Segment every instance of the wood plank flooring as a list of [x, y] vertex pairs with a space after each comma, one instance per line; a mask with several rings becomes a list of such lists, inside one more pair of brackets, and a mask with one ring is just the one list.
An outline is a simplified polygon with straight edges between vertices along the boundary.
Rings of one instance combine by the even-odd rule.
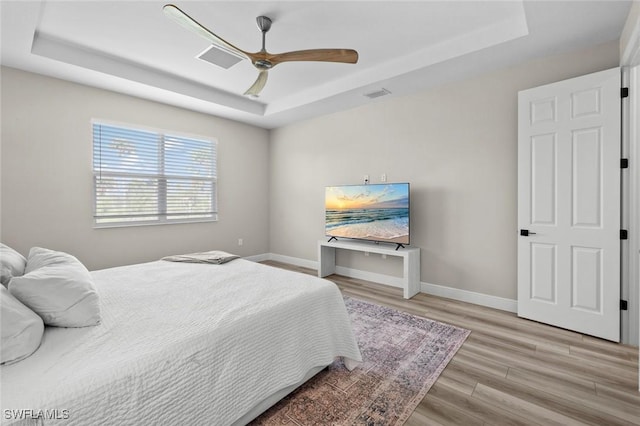
[[[573, 332], [518, 318], [516, 314], [420, 293], [410, 300], [403, 299], [401, 289], [336, 275], [327, 278], [336, 283], [345, 295], [387, 306], [421, 316], [470, 329], [472, 333], [405, 424], [406, 426], [431, 425], [640, 425], [640, 393], [638, 389], [638, 348], [614, 343]], [[317, 271], [268, 260], [265, 264], [315, 275]]]

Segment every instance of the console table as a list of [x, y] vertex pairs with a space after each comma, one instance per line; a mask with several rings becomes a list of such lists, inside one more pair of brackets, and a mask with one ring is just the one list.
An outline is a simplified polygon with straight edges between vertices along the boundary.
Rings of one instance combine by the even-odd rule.
[[420, 291], [420, 249], [415, 247], [401, 248], [397, 250], [390, 246], [374, 244], [370, 242], [350, 241], [335, 241], [329, 242], [320, 240], [318, 243], [318, 258], [319, 262], [318, 273], [318, 277], [325, 277], [334, 273], [336, 268], [335, 257], [335, 253], [336, 249], [341, 249], [381, 254], [403, 258], [403, 295], [405, 299], [409, 299]]

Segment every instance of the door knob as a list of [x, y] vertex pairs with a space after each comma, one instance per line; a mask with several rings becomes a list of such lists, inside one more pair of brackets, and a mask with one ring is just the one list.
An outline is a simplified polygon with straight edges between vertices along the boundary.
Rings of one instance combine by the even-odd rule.
[[537, 233], [533, 232], [529, 232], [531, 231], [525, 229], [521, 229], [520, 231], [520, 235], [523, 236], [535, 235]]

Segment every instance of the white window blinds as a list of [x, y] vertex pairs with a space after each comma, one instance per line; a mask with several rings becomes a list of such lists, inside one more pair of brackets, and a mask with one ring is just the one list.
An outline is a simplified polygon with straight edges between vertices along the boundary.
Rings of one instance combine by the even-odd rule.
[[172, 135], [93, 122], [94, 217], [96, 226], [112, 226], [217, 220], [217, 205], [216, 186], [217, 146], [215, 141]]

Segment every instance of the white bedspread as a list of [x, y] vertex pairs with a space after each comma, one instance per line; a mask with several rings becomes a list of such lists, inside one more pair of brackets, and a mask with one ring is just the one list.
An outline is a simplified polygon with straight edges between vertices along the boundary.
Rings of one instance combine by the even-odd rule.
[[56, 414], [61, 418], [68, 409], [68, 420], [45, 421], [44, 424], [100, 425], [111, 424], [223, 425], [230, 424], [268, 395], [300, 380], [310, 368], [329, 364], [338, 356], [362, 361], [340, 292], [332, 282], [239, 259], [223, 265], [189, 264], [160, 261], [92, 272], [100, 296], [103, 322], [100, 326], [75, 329], [47, 327], [41, 347], [30, 357], [16, 364], [0, 367], [2, 422], [7, 424], [6, 409], [58, 410]]

